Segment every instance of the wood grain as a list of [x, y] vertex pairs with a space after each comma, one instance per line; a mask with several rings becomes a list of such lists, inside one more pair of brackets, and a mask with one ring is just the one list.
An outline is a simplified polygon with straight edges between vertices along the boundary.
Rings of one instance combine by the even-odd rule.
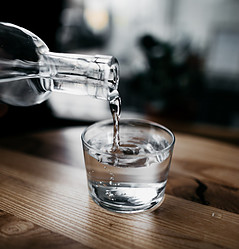
[[57, 130], [40, 132], [36, 133], [32, 133], [4, 138], [1, 138], [0, 142], [0, 146], [7, 148], [11, 150], [14, 150], [32, 155], [46, 159], [48, 159], [68, 165], [76, 167], [83, 166], [83, 161], [81, 147], [81, 134], [84, 128], [78, 127], [76, 128], [68, 128]]
[[180, 134], [176, 134], [176, 142], [171, 169], [170, 170], [169, 180], [166, 193], [179, 197], [196, 202], [236, 213], [239, 213], [239, 150], [237, 146], [235, 146], [211, 140], [201, 138], [197, 138]]
[[0, 249], [11, 249], [32, 248], [36, 249], [49, 248], [61, 248], [59, 249], [68, 248], [76, 248], [76, 245], [86, 249], [89, 247], [82, 245], [75, 241], [57, 233], [55, 233], [49, 230], [39, 226], [27, 220], [19, 218], [15, 216], [2, 211], [0, 211]]
[[[43, 228], [42, 237], [46, 233], [50, 232], [56, 235], [67, 237], [70, 241], [78, 242], [79, 248], [109, 248], [239, 248], [239, 215], [216, 208], [186, 200], [167, 194], [163, 205], [153, 212], [149, 212], [133, 215], [123, 215], [108, 212], [94, 204], [88, 195], [85, 171], [81, 166], [73, 167], [64, 164], [6, 149], [0, 149], [0, 208], [2, 212], [16, 216], [26, 229], [36, 231]], [[178, 174], [183, 172], [186, 176], [195, 177], [195, 172], [185, 172], [183, 166], [177, 166], [176, 161], [185, 158], [192, 160], [193, 156], [189, 153], [180, 154], [184, 148], [177, 148], [175, 152], [175, 165], [172, 164], [172, 171]], [[205, 157], [199, 155], [206, 149], [200, 148], [194, 160], [199, 164], [206, 163]], [[232, 157], [228, 163], [225, 158], [229, 169], [237, 169], [234, 163], [238, 161]], [[220, 168], [224, 161], [216, 159], [213, 165]], [[222, 178], [213, 176], [206, 172], [216, 184]], [[230, 183], [229, 180], [224, 180], [224, 184], [230, 184], [237, 187], [237, 183]], [[1, 242], [4, 241], [4, 232], [0, 232]], [[204, 172], [199, 178], [206, 177]], [[74, 248], [78, 248], [73, 244], [69, 243]]]
[[[203, 138], [176, 133], [176, 142], [169, 177], [169, 181], [167, 186], [166, 193], [188, 200], [215, 207], [228, 211], [239, 213], [239, 191], [238, 187], [239, 171], [239, 147], [228, 144]], [[5, 139], [1, 139], [0, 144], [4, 147], [31, 155], [61, 163], [67, 166], [79, 167], [84, 168], [80, 137], [81, 133], [84, 128], [78, 127], [63, 129], [29, 134]]]

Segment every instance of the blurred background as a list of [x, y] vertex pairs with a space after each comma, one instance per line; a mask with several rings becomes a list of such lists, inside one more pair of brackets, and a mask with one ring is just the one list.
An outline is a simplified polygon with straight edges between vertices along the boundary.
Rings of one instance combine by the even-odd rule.
[[[238, 0], [204, 0], [198, 1], [186, 0], [59, 0], [50, 2], [45, 0], [37, 1], [8, 1], [0, 9], [0, 21], [10, 22], [28, 29], [40, 37], [48, 46], [51, 51], [90, 54], [104, 54], [114, 55], [120, 62], [120, 84], [119, 89], [122, 99], [122, 117], [136, 117], [147, 118], [161, 123], [176, 131], [199, 135], [239, 144], [239, 4]], [[7, 106], [0, 103], [0, 132], [2, 136], [10, 134], [32, 130], [87, 124], [110, 117], [108, 103], [87, 97], [52, 94], [48, 102], [32, 107], [19, 107]]]

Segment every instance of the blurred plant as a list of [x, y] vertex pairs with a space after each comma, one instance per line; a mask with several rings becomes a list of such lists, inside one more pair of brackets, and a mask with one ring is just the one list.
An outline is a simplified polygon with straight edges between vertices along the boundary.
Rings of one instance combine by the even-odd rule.
[[132, 93], [137, 95], [137, 99], [146, 112], [152, 114], [164, 113], [168, 115], [184, 115], [184, 117], [192, 118], [198, 107], [199, 106], [203, 90], [203, 82], [202, 63], [199, 56], [191, 51], [189, 42], [185, 41], [175, 46], [165, 42], [160, 41], [149, 35], [145, 35], [140, 40], [140, 45], [148, 63], [148, 67], [146, 71], [135, 76], [132, 80], [130, 85]]

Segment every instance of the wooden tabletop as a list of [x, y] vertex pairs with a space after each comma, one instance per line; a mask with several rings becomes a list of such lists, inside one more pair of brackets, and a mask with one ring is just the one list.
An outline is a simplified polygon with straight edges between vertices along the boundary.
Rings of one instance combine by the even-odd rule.
[[82, 128], [75, 127], [9, 137], [0, 139], [0, 248], [12, 249], [27, 248], [68, 248], [102, 248], [106, 249], [119, 248], [144, 248], [239, 248], [239, 150], [237, 146], [197, 137], [180, 134], [176, 134], [176, 142], [168, 181], [166, 189], [166, 196], [162, 205], [155, 211], [136, 214], [118, 214], [107, 211], [96, 205], [91, 199], [88, 194], [82, 154], [80, 136]]

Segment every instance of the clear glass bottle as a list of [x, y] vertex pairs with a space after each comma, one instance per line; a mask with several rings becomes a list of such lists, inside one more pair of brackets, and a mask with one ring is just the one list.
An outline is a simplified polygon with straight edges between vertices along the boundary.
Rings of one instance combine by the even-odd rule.
[[109, 100], [110, 93], [118, 89], [119, 75], [119, 66], [117, 61], [113, 56], [109, 56], [95, 55], [97, 56], [50, 52], [47, 46], [41, 39], [31, 32], [23, 28], [12, 24], [0, 22], [0, 100], [9, 104], [21, 106], [28, 106], [40, 103], [47, 99], [49, 95], [52, 91], [58, 91], [72, 94], [83, 95], [89, 95], [101, 99]]

